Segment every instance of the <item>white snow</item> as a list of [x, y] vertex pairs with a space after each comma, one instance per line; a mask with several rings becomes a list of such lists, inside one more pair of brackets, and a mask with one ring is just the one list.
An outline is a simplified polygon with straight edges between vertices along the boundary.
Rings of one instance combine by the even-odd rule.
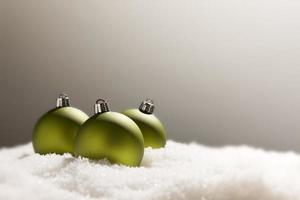
[[0, 150], [0, 200], [18, 199], [33, 200], [86, 200], [90, 199], [113, 200], [181, 200], [187, 199], [195, 200], [300, 200], [300, 156], [291, 152], [270, 152], [245, 146], [235, 147], [213, 148], [203, 146], [196, 144], [185, 144], [168, 141], [166, 148], [158, 150], [146, 149], [141, 168], [133, 168], [111, 164], [104, 160], [97, 162], [84, 159], [77, 159], [67, 154], [62, 156], [53, 154], [42, 156], [34, 153], [31, 144]]

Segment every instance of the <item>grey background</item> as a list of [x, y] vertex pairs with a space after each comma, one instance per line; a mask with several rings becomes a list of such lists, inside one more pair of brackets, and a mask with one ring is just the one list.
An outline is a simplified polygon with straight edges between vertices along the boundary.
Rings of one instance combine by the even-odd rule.
[[137, 106], [144, 97], [152, 97], [157, 104], [156, 115], [164, 122], [170, 139], [186, 142], [195, 141], [208, 145], [247, 144], [271, 149], [300, 151], [300, 1], [266, 0], [131, 0], [0, 0], [0, 53], [1, 58], [0, 79], [0, 146], [10, 146], [30, 141], [32, 128], [38, 117], [54, 106], [58, 93], [65, 91], [70, 95], [73, 105], [91, 114], [93, 105], [98, 96], [107, 99], [113, 110], [118, 111]]

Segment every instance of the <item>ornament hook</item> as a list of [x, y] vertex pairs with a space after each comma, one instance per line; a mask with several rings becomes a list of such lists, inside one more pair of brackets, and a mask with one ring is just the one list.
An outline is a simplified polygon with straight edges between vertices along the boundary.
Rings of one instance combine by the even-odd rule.
[[95, 114], [103, 113], [106, 112], [110, 111], [110, 110], [106, 101], [105, 100], [100, 98], [100, 99], [97, 100], [95, 105], [94, 106], [94, 110]]
[[56, 103], [56, 107], [66, 107], [70, 106], [70, 99], [66, 93], [61, 93], [57, 99]]
[[141, 104], [139, 108], [140, 111], [146, 114], [153, 114], [155, 106], [154, 107], [154, 103], [152, 99], [148, 98], [145, 99], [147, 100], [144, 100]]

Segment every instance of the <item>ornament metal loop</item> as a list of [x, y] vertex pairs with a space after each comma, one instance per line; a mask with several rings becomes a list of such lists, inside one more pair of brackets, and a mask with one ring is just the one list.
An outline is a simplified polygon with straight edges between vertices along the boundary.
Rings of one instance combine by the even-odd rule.
[[70, 99], [66, 93], [61, 93], [57, 99], [56, 103], [56, 107], [66, 107], [70, 106]]
[[95, 102], [97, 103], [94, 105], [94, 110], [95, 114], [103, 113], [106, 112], [110, 111], [110, 110], [107, 103], [104, 99], [99, 99]]
[[154, 103], [152, 99], [148, 98], [146, 100], [142, 102], [139, 108], [140, 111], [146, 114], [153, 114], [155, 106], [154, 107]]

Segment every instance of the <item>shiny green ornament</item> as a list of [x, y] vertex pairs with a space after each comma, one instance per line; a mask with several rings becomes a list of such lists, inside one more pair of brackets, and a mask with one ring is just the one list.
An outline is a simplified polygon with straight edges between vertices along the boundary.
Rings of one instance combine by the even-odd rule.
[[139, 127], [143, 135], [144, 139], [144, 147], [160, 148], [165, 146], [166, 142], [166, 133], [165, 129], [163, 125], [158, 118], [154, 115], [153, 116], [154, 109], [154, 105], [152, 100], [148, 99], [145, 101], [143, 101], [139, 108], [140, 109], [130, 109], [123, 112], [123, 114], [131, 118]]
[[128, 117], [120, 113], [110, 112], [107, 104], [103, 99], [98, 99], [95, 105], [95, 115], [93, 116], [84, 123], [80, 129], [76, 139], [75, 155], [97, 160], [106, 158], [113, 163], [121, 164], [129, 166], [139, 166], [143, 157], [144, 151], [144, 143], [142, 134], [139, 128], [135, 123], [135, 122]]
[[77, 133], [80, 127], [88, 118], [86, 114], [78, 109], [70, 106], [70, 101], [69, 97], [65, 94], [61, 94], [57, 100], [57, 107], [51, 110], [46, 113], [39, 119], [34, 128], [32, 140], [34, 150], [36, 153], [43, 154], [53, 153], [60, 154], [69, 153], [73, 154], [74, 150], [75, 140]]

